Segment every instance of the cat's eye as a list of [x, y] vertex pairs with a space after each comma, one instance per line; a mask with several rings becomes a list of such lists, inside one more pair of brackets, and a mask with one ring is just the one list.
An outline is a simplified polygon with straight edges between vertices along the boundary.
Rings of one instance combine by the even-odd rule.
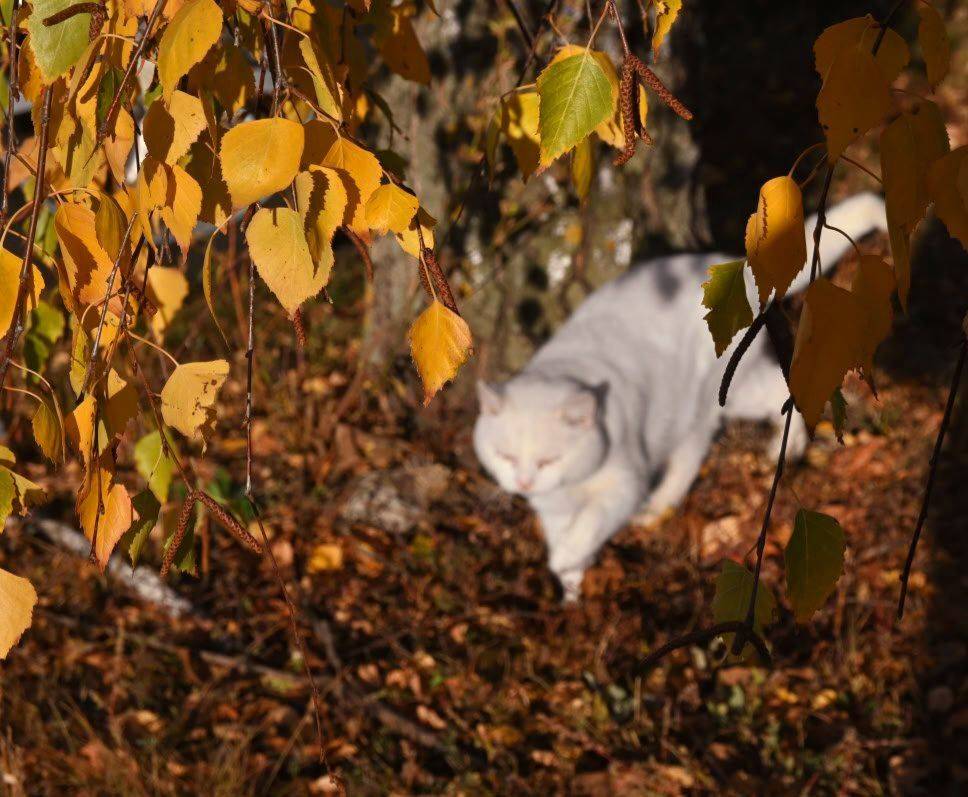
[[517, 459], [515, 456], [502, 452], [498, 452], [498, 456], [513, 465], [517, 463]]
[[556, 456], [557, 457], [553, 457], [537, 460], [536, 464], [538, 468], [543, 468], [556, 462], [561, 458]]

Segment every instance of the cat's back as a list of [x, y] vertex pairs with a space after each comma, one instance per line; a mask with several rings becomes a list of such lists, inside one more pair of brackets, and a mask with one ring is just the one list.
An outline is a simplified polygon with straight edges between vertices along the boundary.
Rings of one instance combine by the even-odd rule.
[[710, 264], [729, 260], [728, 254], [679, 254], [655, 259], [633, 266], [629, 271], [591, 293], [542, 350], [538, 356], [554, 356], [559, 349], [566, 347], [582, 350], [601, 349], [609, 352], [626, 345], [639, 350], [644, 346], [668, 345], [670, 339], [668, 333], [674, 329], [676, 339], [680, 342], [694, 330], [703, 330], [702, 287]]

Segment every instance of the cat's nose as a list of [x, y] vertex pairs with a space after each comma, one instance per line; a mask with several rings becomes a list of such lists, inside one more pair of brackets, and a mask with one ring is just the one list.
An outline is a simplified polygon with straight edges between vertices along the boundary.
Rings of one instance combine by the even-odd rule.
[[518, 477], [517, 481], [519, 490], [522, 492], [526, 492], [530, 490], [534, 485], [534, 481], [533, 477]]

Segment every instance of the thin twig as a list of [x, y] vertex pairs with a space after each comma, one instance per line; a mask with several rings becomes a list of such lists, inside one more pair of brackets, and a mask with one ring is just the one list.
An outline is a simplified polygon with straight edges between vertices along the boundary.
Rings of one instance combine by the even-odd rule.
[[4, 158], [4, 168], [2, 202], [0, 206], [0, 226], [5, 225], [9, 210], [10, 174], [10, 159], [16, 153], [18, 144], [16, 136], [14, 110], [16, 99], [19, 93], [19, 44], [15, 19], [20, 0], [15, 0], [11, 5], [11, 18], [7, 20], [8, 26], [7, 32], [9, 46], [7, 120], [8, 127], [7, 134], [7, 147]]
[[135, 46], [120, 83], [106, 114], [97, 132], [95, 151], [105, 139], [113, 124], [121, 103], [133, 74], [137, 63], [141, 57], [156, 22], [163, 12], [168, 0], [157, 0], [139, 37], [137, 37]]
[[962, 374], [968, 354], [968, 337], [962, 343], [952, 380], [945, 409], [929, 465], [929, 471], [919, 514], [910, 544], [908, 553], [900, 579], [901, 588], [896, 617], [897, 621], [902, 620], [910, 575], [920, 537], [927, 515], [936, 474], [945, 437], [955, 405]]
[[[707, 643], [718, 637], [728, 633], [736, 633], [737, 639], [748, 630], [744, 621], [733, 620], [721, 623], [702, 629], [675, 637], [649, 654], [639, 665], [638, 669], [642, 675], [646, 674], [664, 658], [677, 649], [689, 646]], [[763, 661], [769, 666], [772, 660], [768, 649], [763, 639], [754, 632], [747, 636], [745, 640], [754, 646]]]
[[523, 17], [523, 16], [515, 0], [503, 0], [509, 8], [515, 20], [517, 26], [525, 42], [529, 49], [533, 49], [534, 45], [534, 37]]
[[27, 296], [33, 292], [32, 254], [35, 240], [40, 209], [44, 202], [46, 158], [51, 106], [53, 92], [52, 87], [46, 87], [44, 93], [39, 140], [38, 164], [33, 201], [25, 246], [13, 316], [4, 351], [2, 365], [0, 365], [0, 392], [3, 387], [9, 367], [10, 358], [25, 324], [24, 315]]

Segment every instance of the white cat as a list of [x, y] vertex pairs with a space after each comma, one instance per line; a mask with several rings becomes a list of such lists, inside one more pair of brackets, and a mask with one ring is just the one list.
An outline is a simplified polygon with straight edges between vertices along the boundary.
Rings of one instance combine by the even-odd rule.
[[[567, 601], [579, 597], [582, 578], [601, 546], [641, 509], [640, 521], [649, 522], [677, 505], [686, 495], [724, 418], [778, 421], [788, 390], [778, 366], [767, 350], [765, 333], [760, 334], [737, 369], [725, 408], [718, 406], [717, 391], [732, 347], [718, 359], [703, 316], [701, 285], [711, 265], [738, 258], [723, 254], [684, 254], [648, 261], [594, 292], [533, 358], [521, 373], [502, 385], [478, 384], [481, 411], [474, 430], [474, 446], [480, 462], [504, 489], [527, 498], [540, 518], [549, 551], [549, 566], [561, 581]], [[827, 222], [855, 240], [886, 225], [883, 200], [867, 192], [828, 209]], [[851, 247], [844, 235], [827, 229], [821, 238], [821, 264], [831, 267]], [[801, 416], [795, 414], [788, 445], [790, 459], [800, 458], [808, 440]], [[809, 269], [804, 269], [791, 285], [790, 294], [807, 287]], [[747, 294], [754, 310], [759, 306], [756, 292], [747, 269]], [[812, 234], [816, 219], [811, 217], [807, 223], [808, 263], [812, 260]], [[771, 457], [778, 452], [780, 436], [778, 432], [771, 447]]]

